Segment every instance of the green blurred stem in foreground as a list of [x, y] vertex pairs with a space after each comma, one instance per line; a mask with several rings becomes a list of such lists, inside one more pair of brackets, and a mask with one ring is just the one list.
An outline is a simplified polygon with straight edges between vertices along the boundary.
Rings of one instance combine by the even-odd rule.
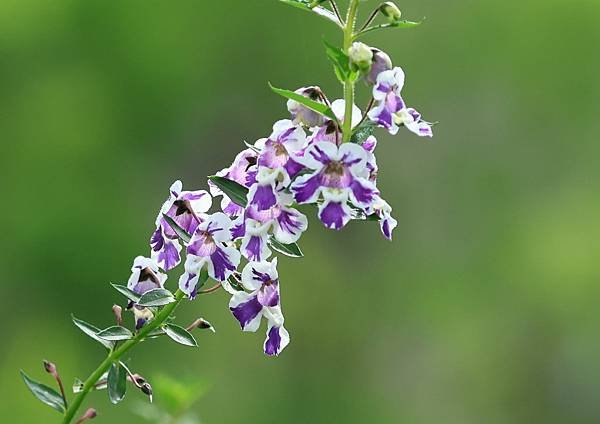
[[70, 406], [65, 413], [63, 424], [70, 424], [86, 396], [91, 391], [95, 384], [105, 372], [109, 369], [112, 364], [120, 359], [122, 355], [142, 341], [152, 331], [162, 325], [177, 307], [185, 295], [181, 290], [177, 290], [175, 297], [176, 301], [167, 305], [146, 325], [138, 332], [134, 338], [125, 342], [119, 347], [111, 352], [107, 357], [90, 376], [85, 382], [82, 390], [74, 399]]
[[[345, 105], [344, 120], [342, 126], [342, 139], [344, 143], [350, 141], [352, 128], [352, 108], [354, 100], [354, 91], [355, 79], [349, 75], [344, 82], [344, 95]], [[351, 0], [348, 10], [346, 22], [343, 29], [344, 35], [343, 47], [344, 53], [348, 54], [354, 35], [354, 30], [359, 0]]]

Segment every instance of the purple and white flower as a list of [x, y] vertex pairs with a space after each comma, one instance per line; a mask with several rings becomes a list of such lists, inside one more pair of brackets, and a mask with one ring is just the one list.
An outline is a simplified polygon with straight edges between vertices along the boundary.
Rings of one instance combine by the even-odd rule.
[[152, 259], [153, 257], [164, 270], [170, 270], [179, 264], [181, 260], [180, 256], [181, 246], [178, 240], [178, 236], [173, 229], [165, 219], [164, 214], [173, 219], [178, 225], [190, 234], [194, 232], [202, 220], [203, 214], [209, 210], [212, 203], [212, 199], [209, 193], [204, 190], [192, 191], [183, 191], [181, 181], [177, 180], [171, 185], [169, 197], [160, 210], [155, 222], [156, 224], [156, 229], [152, 235], [150, 242]]
[[287, 244], [296, 242], [309, 225], [306, 216], [290, 206], [294, 200], [292, 195], [279, 190], [276, 194], [276, 204], [268, 210], [260, 210], [253, 205], [247, 206], [244, 216], [235, 221], [232, 233], [233, 238], [242, 238], [240, 249], [242, 253], [248, 260], [257, 261], [266, 260], [271, 254], [268, 244], [270, 234], [281, 243]]
[[[155, 259], [138, 256], [134, 260], [127, 286], [131, 290], [140, 295], [142, 295], [151, 290], [164, 287], [164, 284], [167, 278], [166, 274], [160, 272], [158, 263]], [[139, 306], [129, 301], [128, 308], [133, 308], [136, 326], [136, 329], [140, 329], [145, 323], [153, 317], [152, 312], [147, 308]]]
[[279, 282], [277, 268], [277, 258], [269, 262], [265, 261], [259, 262], [249, 262], [242, 271], [241, 282], [242, 286], [251, 293], [240, 291], [233, 294], [229, 304], [230, 310], [239, 323], [243, 331], [255, 332], [259, 328], [262, 318], [266, 318], [268, 322], [267, 337], [264, 344], [264, 350], [267, 355], [278, 355], [289, 343], [289, 334], [283, 326], [284, 318], [281, 309]]
[[432, 124], [421, 119], [421, 114], [414, 109], [407, 107], [401, 95], [401, 91], [404, 85], [405, 77], [403, 70], [398, 66], [390, 70], [382, 72], [377, 76], [377, 81], [373, 88], [373, 98], [377, 103], [376, 107], [368, 113], [369, 118], [380, 126], [388, 130], [389, 133], [394, 135], [398, 132], [399, 126], [403, 125], [412, 132], [420, 136], [428, 137], [432, 137]]
[[[256, 181], [257, 165], [257, 151], [249, 148], [238, 153], [231, 166], [220, 171], [216, 175], [221, 176], [238, 183], [248, 188], [252, 186]], [[209, 181], [210, 192], [213, 197], [222, 196], [221, 205], [221, 210], [229, 216], [238, 216], [243, 212], [243, 208], [235, 203], [213, 183]]]
[[305, 165], [311, 172], [296, 179], [290, 186], [295, 198], [298, 203], [315, 203], [321, 195], [324, 201], [319, 206], [319, 218], [326, 227], [341, 230], [352, 217], [352, 210], [349, 205], [349, 201], [357, 207], [366, 208], [370, 206], [378, 192], [374, 184], [367, 179], [368, 173], [366, 166], [367, 160], [367, 151], [360, 146], [352, 143], [344, 143], [340, 147], [328, 142], [318, 142], [309, 147], [302, 160]]
[[306, 134], [301, 126], [295, 124], [289, 120], [279, 120], [273, 126], [273, 131], [269, 138], [259, 140], [254, 144], [260, 151], [258, 162], [259, 167], [265, 167], [271, 169], [285, 169], [289, 177], [293, 177], [303, 168], [300, 164], [296, 162], [296, 158], [303, 150], [306, 145]]
[[376, 214], [379, 219], [380, 228], [382, 233], [388, 240], [392, 241], [392, 233], [398, 224], [396, 219], [391, 216], [392, 209], [390, 205], [383, 199], [377, 195], [373, 203], [366, 213], [369, 214]]
[[231, 246], [231, 229], [232, 223], [229, 217], [223, 213], [219, 212], [207, 217], [196, 229], [187, 247], [187, 255], [184, 274], [179, 278], [179, 288], [193, 299], [197, 293], [197, 286], [201, 269], [206, 265], [209, 276], [216, 281], [223, 282], [236, 270], [240, 260], [240, 254], [238, 250]]

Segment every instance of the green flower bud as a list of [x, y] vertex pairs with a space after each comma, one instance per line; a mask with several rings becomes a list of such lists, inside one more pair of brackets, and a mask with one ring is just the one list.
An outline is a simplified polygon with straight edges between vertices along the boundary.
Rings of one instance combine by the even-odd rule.
[[382, 4], [379, 9], [383, 15], [387, 17], [392, 22], [400, 20], [401, 16], [401, 12], [397, 5], [394, 3], [389, 1]]
[[373, 52], [371, 48], [365, 44], [360, 42], [354, 42], [349, 49], [348, 54], [351, 64], [363, 72], [367, 72], [370, 68], [372, 62], [373, 56]]

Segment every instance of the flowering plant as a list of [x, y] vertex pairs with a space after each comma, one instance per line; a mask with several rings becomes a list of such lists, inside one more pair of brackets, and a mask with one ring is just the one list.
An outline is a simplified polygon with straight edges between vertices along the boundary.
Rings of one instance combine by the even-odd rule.
[[[56, 379], [59, 391], [33, 380], [21, 371], [25, 383], [37, 398], [64, 415], [63, 423], [71, 423], [87, 394], [93, 390], [107, 389], [110, 401], [116, 404], [123, 399], [129, 382], [152, 399], [152, 388], [149, 382], [122, 362], [123, 355], [141, 342], [164, 336], [186, 346], [198, 346], [192, 332], [196, 329], [215, 329], [203, 317], [185, 327], [175, 324], [173, 313], [184, 299], [190, 300], [222, 289], [230, 295], [229, 309], [243, 331], [256, 332], [265, 320], [266, 334], [262, 349], [267, 356], [278, 356], [288, 345], [291, 339], [283, 316], [277, 254], [293, 257], [303, 256], [297, 242], [308, 227], [308, 218], [296, 208], [302, 204], [314, 205], [319, 220], [328, 229], [341, 230], [352, 220], [378, 221], [383, 237], [390, 239], [397, 222], [391, 215], [392, 208], [383, 198], [377, 183], [378, 168], [375, 153], [377, 142], [373, 132], [378, 126], [395, 135], [403, 127], [421, 137], [432, 137], [432, 124], [422, 119], [421, 114], [407, 105], [402, 96], [405, 75], [401, 67], [394, 67], [388, 54], [356, 40], [371, 31], [388, 28], [410, 28], [420, 23], [401, 20], [401, 12], [393, 2], [385, 2], [376, 7], [360, 28], [356, 28], [359, 0], [350, 0], [345, 19], [334, 0], [280, 0], [287, 4], [318, 15], [336, 24], [343, 31], [343, 44], [340, 48], [325, 42], [326, 53], [343, 88], [343, 99], [331, 100], [319, 86], [308, 86], [292, 91], [271, 87], [274, 92], [286, 98], [290, 118], [276, 121], [270, 135], [246, 146], [227, 167], [208, 178], [208, 190], [186, 191], [179, 180], [170, 185], [167, 199], [159, 211], [149, 243], [150, 255], [135, 257], [127, 285], [111, 285], [126, 299], [126, 307], [113, 306], [116, 324], [103, 330], [73, 316], [73, 322], [82, 332], [102, 345], [108, 352], [106, 358], [84, 383], [78, 380], [73, 387], [76, 396], [69, 403], [56, 365], [44, 360], [45, 369]], [[354, 104], [355, 87], [362, 80], [373, 94], [369, 103], [363, 111]], [[167, 273], [182, 265], [175, 292], [166, 287]], [[96, 411], [90, 407], [76, 422], [81, 423], [96, 416]], [[123, 310], [132, 311], [133, 323], [130, 329], [124, 325]], [[220, 211], [210, 211], [218, 197]], [[385, 23], [372, 24], [380, 16]]]

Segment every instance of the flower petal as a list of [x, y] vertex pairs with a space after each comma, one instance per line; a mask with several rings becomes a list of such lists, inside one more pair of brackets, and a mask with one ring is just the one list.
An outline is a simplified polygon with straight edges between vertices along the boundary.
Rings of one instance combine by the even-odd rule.
[[262, 311], [263, 307], [259, 302], [255, 293], [250, 294], [245, 292], [236, 292], [232, 297], [229, 304], [229, 308], [234, 316], [238, 321], [243, 331], [248, 331], [255, 332], [259, 327], [262, 316]]
[[288, 345], [290, 341], [290, 337], [288, 331], [282, 326], [269, 325], [267, 331], [267, 335], [266, 339], [264, 343], [264, 353], [270, 356], [275, 356], [279, 355], [284, 348]]
[[338, 202], [326, 200], [324, 203], [319, 206], [319, 211], [318, 215], [321, 221], [327, 228], [339, 230], [343, 228], [348, 223], [351, 218], [351, 214], [352, 212], [349, 206], [344, 202]]
[[232, 247], [218, 247], [210, 256], [210, 260], [208, 263], [208, 273], [210, 277], [219, 282], [225, 281], [237, 268], [240, 262], [241, 256], [239, 251]]
[[273, 232], [274, 237], [280, 242], [286, 244], [293, 243], [297, 241], [308, 226], [308, 221], [305, 215], [295, 209], [291, 208], [282, 207], [279, 215], [276, 221]]

